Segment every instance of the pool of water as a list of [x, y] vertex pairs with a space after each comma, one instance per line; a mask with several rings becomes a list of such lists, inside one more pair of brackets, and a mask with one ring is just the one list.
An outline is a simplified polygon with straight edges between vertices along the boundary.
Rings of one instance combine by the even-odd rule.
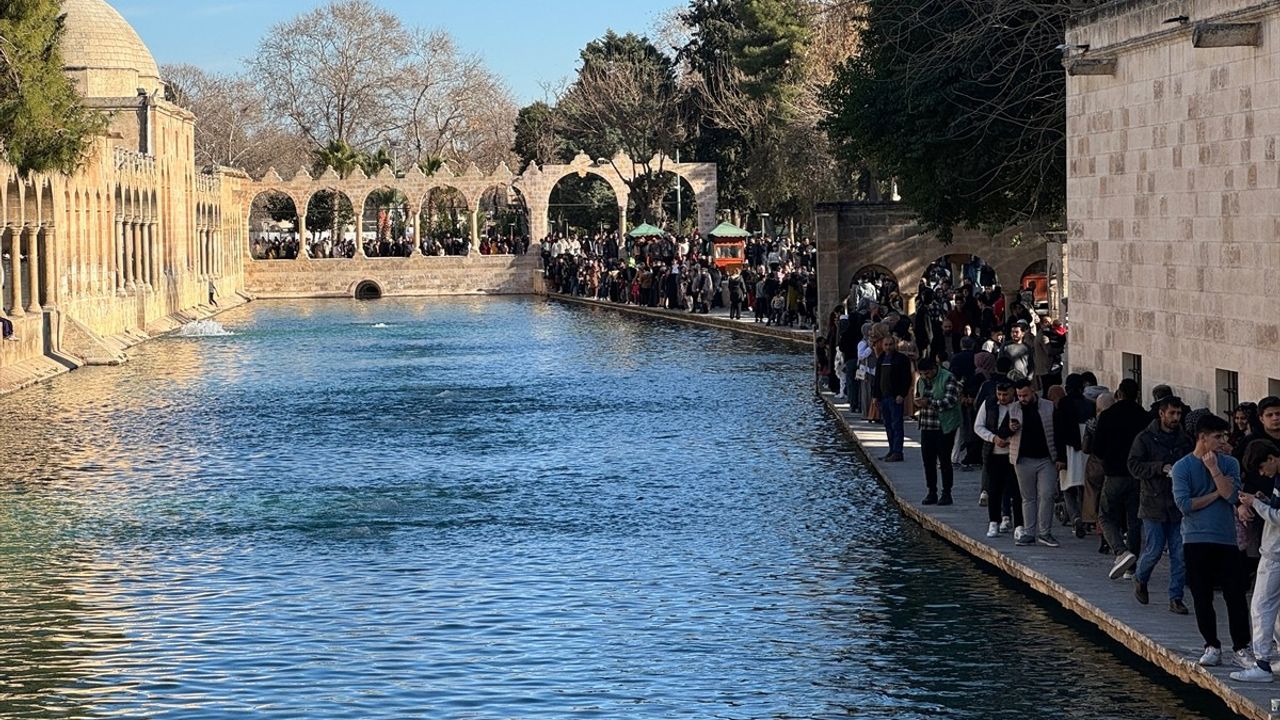
[[1222, 714], [1222, 707], [1134, 664], [902, 518], [808, 391], [808, 353], [779, 343], [535, 300], [257, 303], [218, 319], [233, 335], [165, 338], [139, 347], [124, 368], [89, 368], [4, 399], [0, 416], [0, 718], [379, 718], [672, 717], [715, 718], [1197, 718]]

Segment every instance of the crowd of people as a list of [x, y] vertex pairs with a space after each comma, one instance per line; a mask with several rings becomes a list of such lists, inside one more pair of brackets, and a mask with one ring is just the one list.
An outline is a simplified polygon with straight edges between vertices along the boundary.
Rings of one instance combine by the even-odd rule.
[[[410, 257], [420, 253], [426, 256], [465, 256], [471, 253], [471, 244], [468, 238], [452, 234], [440, 237], [426, 236], [416, 243], [411, 233], [402, 238], [385, 234], [365, 233], [362, 243], [365, 257]], [[256, 235], [251, 242], [252, 258], [259, 260], [292, 260], [298, 257], [300, 242], [297, 233], [271, 232]], [[355, 254], [355, 236], [351, 232], [335, 239], [330, 232], [321, 232], [312, 236], [307, 244], [308, 256], [312, 258], [352, 258]], [[483, 236], [477, 249], [481, 255], [522, 255], [528, 252], [530, 240], [527, 236]]]
[[553, 234], [542, 242], [542, 260], [549, 291], [611, 302], [705, 314], [716, 308], [727, 308], [731, 319], [741, 319], [743, 312], [753, 313], [757, 323], [787, 327], [814, 328], [817, 318], [816, 248], [808, 239], [796, 242], [784, 237], [771, 240], [752, 238], [745, 243], [744, 261], [723, 269], [713, 258], [713, 241], [695, 231], [689, 236], [666, 235], [647, 238], [634, 238], [613, 232], [582, 236]]
[[[904, 420], [913, 416], [918, 425], [927, 506], [953, 504], [954, 471], [982, 471], [979, 504], [987, 507], [987, 538], [1010, 537], [1015, 545], [1059, 548], [1055, 527], [1066, 527], [1080, 541], [1096, 534], [1100, 552], [1110, 560], [1098, 569], [1112, 580], [1131, 580], [1135, 602], [1148, 605], [1154, 568], [1168, 556], [1168, 610], [1177, 616], [1192, 613], [1185, 602], [1188, 591], [1204, 647], [1198, 663], [1205, 666], [1221, 665], [1225, 656], [1241, 668], [1230, 676], [1239, 681], [1271, 683], [1280, 600], [1280, 396], [1237, 406], [1230, 422], [1207, 409], [1191, 409], [1167, 386], [1157, 386], [1146, 406], [1137, 381], [1125, 378], [1114, 390], [1100, 385], [1091, 372], [1061, 375], [1069, 333], [1053, 316], [1032, 314], [1034, 298], [1022, 293], [1008, 302], [997, 285], [985, 286], [981, 269], [953, 286], [946, 268], [931, 268], [918, 290], [916, 310], [910, 317], [887, 303], [895, 289], [881, 277], [855, 279], [847, 299], [832, 312], [817, 352], [820, 377], [855, 411], [884, 426], [888, 445], [885, 462], [903, 462]], [[1214, 599], [1220, 592], [1226, 611], [1231, 653], [1223, 652]]]

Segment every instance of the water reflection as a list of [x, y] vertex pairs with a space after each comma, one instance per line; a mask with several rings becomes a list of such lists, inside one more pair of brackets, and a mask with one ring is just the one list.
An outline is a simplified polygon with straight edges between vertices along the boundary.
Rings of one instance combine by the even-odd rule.
[[9, 443], [0, 476], [0, 667], [0, 717], [525, 717], [604, 716], [951, 718], [1194, 718], [1223, 712], [1221, 707], [1128, 665], [899, 517], [807, 394], [808, 354], [767, 341], [527, 300], [445, 300], [260, 303], [220, 318], [234, 336], [166, 339], [139, 348], [127, 367], [83, 371], [6, 399], [0, 433]]

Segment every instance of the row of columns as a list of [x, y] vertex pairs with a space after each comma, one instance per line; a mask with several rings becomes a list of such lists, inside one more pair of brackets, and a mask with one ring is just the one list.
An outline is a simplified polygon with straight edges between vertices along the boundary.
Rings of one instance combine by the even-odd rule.
[[154, 220], [118, 215], [115, 219], [114, 248], [114, 260], [117, 270], [115, 274], [115, 290], [119, 295], [142, 288], [147, 289], [160, 285], [161, 268], [157, 253], [159, 247], [157, 227], [158, 223]]
[[[472, 254], [478, 255], [480, 251], [479, 222], [480, 210], [468, 210], [469, 240]], [[310, 258], [305, 215], [297, 215], [297, 226], [299, 242], [299, 250], [296, 260], [306, 260]], [[412, 219], [413, 235], [417, 248], [415, 255], [422, 255], [421, 245], [422, 239], [420, 228], [421, 215], [414, 213]], [[363, 218], [357, 226], [354, 258], [362, 258], [366, 257], [363, 246]], [[625, 219], [625, 210], [623, 215]]]
[[224, 259], [220, 239], [220, 231], [212, 227], [197, 227], [196, 234], [196, 250], [195, 271], [199, 277], [207, 279], [223, 275]]
[[48, 257], [41, 263], [41, 252], [53, 246], [55, 235], [53, 225], [34, 226], [26, 225], [17, 227], [5, 227], [3, 235], [8, 237], [9, 269], [5, 276], [8, 292], [5, 301], [6, 313], [12, 317], [20, 317], [29, 313], [37, 314], [43, 311], [42, 298], [46, 304], [52, 304], [52, 287], [53, 257]]

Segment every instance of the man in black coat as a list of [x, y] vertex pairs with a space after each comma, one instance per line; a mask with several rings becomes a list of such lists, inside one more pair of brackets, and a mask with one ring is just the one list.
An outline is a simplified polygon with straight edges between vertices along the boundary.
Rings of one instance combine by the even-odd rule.
[[1136, 565], [1141, 547], [1140, 523], [1138, 516], [1140, 497], [1139, 483], [1131, 476], [1128, 467], [1128, 460], [1133, 441], [1150, 424], [1150, 416], [1140, 404], [1140, 391], [1135, 380], [1127, 379], [1121, 382], [1115, 393], [1116, 402], [1099, 416], [1094, 436], [1093, 453], [1103, 462], [1105, 477], [1100, 498], [1099, 519], [1105, 539], [1117, 558], [1110, 572], [1111, 579], [1118, 579]]

